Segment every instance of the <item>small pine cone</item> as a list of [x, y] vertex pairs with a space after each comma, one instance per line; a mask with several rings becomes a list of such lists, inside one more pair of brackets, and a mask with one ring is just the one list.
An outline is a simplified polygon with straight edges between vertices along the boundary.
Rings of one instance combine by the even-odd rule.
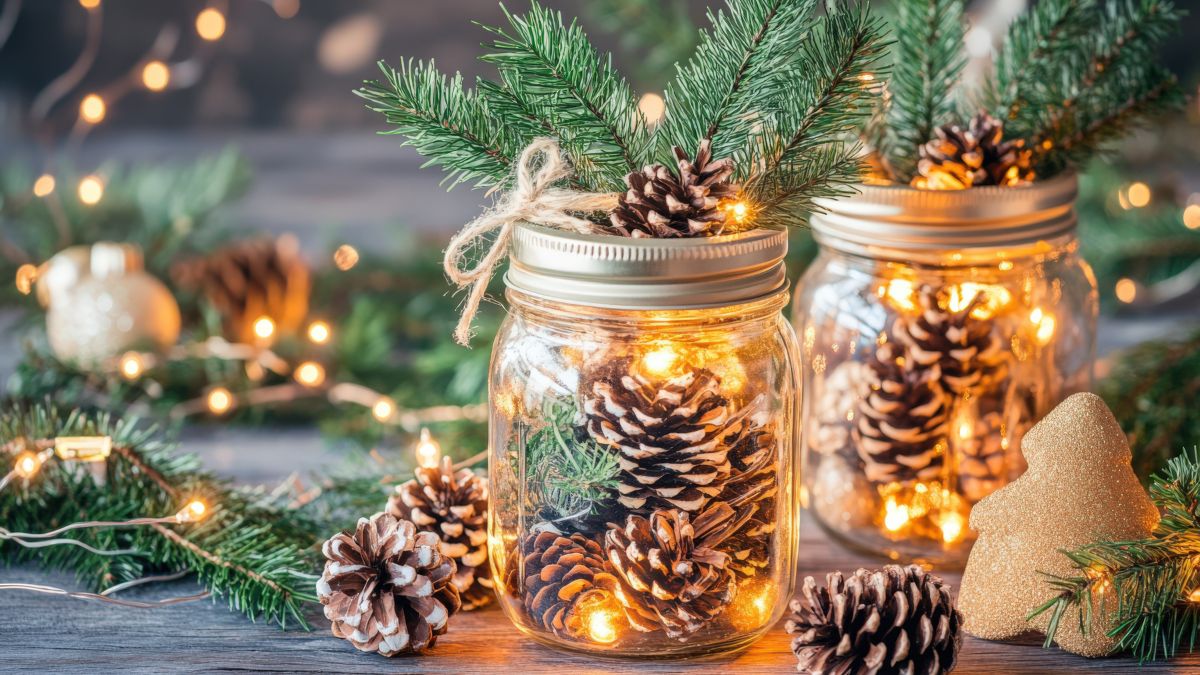
[[723, 543], [742, 523], [729, 504], [716, 503], [694, 518], [677, 509], [656, 510], [648, 517], [629, 515], [623, 528], [611, 527], [606, 534], [605, 549], [619, 584], [617, 596], [631, 625], [638, 630], [648, 632], [663, 629], [670, 638], [683, 639], [701, 629], [720, 613], [736, 594], [736, 580], [728, 564], [728, 556], [718, 550]]
[[859, 402], [856, 424], [852, 433], [868, 479], [875, 483], [906, 482], [934, 479], [940, 472], [944, 458], [948, 414], [946, 396], [938, 382], [938, 367], [915, 371], [908, 368], [902, 348], [890, 341], [879, 346], [869, 364], [872, 370], [869, 393]]
[[928, 286], [922, 286], [917, 293], [919, 315], [899, 317], [893, 325], [892, 332], [896, 340], [906, 348], [910, 368], [917, 370], [939, 366], [942, 383], [954, 394], [963, 394], [984, 389], [1003, 379], [1007, 373], [1009, 359], [1004, 342], [996, 332], [993, 322], [972, 317], [971, 312], [987, 301], [987, 291], [980, 291], [963, 307], [956, 309], [945, 293]]
[[415, 478], [397, 487], [387, 504], [387, 512], [395, 517], [411, 519], [420, 530], [438, 533], [441, 540], [441, 553], [455, 560], [457, 569], [453, 581], [460, 593], [464, 610], [472, 610], [489, 604], [494, 598], [487, 546], [488, 486], [486, 479], [465, 468], [455, 472], [450, 457], [445, 457], [439, 467], [420, 467], [415, 470]]
[[663, 238], [720, 235], [726, 226], [727, 214], [721, 201], [737, 195], [737, 187], [728, 183], [734, 169], [731, 159], [712, 160], [711, 141], [705, 138], [701, 143], [694, 162], [677, 146], [674, 151], [678, 164], [677, 174], [661, 164], [648, 165], [640, 172], [631, 173], [626, 176], [627, 192], [619, 198], [619, 205], [609, 214], [612, 227], [619, 234], [635, 238], [650, 237]]
[[928, 574], [919, 566], [889, 565], [875, 572], [860, 569], [847, 579], [839, 572], [828, 574], [826, 587], [818, 587], [813, 577], [805, 577], [800, 596], [791, 601], [793, 615], [786, 624], [787, 633], [796, 635], [791, 646], [798, 659], [797, 670], [818, 675], [882, 674], [935, 675], [948, 672], [954, 667], [961, 641], [962, 616], [952, 603], [949, 590], [938, 577]]
[[954, 190], [982, 186], [1014, 186], [1031, 182], [1035, 176], [1032, 166], [1032, 153], [1021, 139], [1003, 142], [1003, 123], [985, 113], [980, 113], [973, 118], [965, 130], [957, 125], [947, 125], [935, 129], [935, 138], [919, 148], [918, 175], [911, 181], [914, 188], [935, 190]]
[[604, 551], [596, 541], [581, 533], [567, 535], [551, 530], [544, 530], [527, 537], [522, 547], [522, 561], [509, 567], [507, 589], [510, 594], [519, 594], [531, 621], [561, 637], [569, 639], [583, 639], [588, 633], [581, 610], [593, 603], [607, 602], [616, 591], [617, 582], [606, 561]]
[[298, 242], [294, 237], [285, 235], [275, 240], [260, 239], [237, 242], [214, 252], [203, 258], [180, 263], [172, 269], [172, 277], [182, 288], [200, 293], [222, 318], [224, 336], [231, 341], [250, 344], [255, 342], [254, 322], [263, 315], [273, 320], [278, 334], [291, 334], [301, 327], [308, 315], [310, 271], [301, 255]]
[[808, 445], [821, 455], [838, 454], [850, 446], [850, 429], [859, 400], [866, 395], [870, 378], [870, 367], [858, 361], [846, 361], [836, 367], [822, 380], [818, 381], [815, 398], [816, 402], [809, 417]]
[[733, 531], [721, 546], [721, 550], [729, 555], [728, 568], [743, 576], [752, 576], [771, 564], [772, 538], [776, 526], [775, 513], [779, 485], [776, 459], [778, 450], [776, 437], [768, 427], [754, 423], [748, 423], [745, 429], [732, 444], [729, 455], [732, 470], [731, 477], [719, 498], [722, 502], [739, 504], [739, 513], [750, 512], [749, 516], [740, 527]]
[[631, 359], [620, 359], [607, 368], [591, 385], [582, 404], [588, 431], [597, 442], [619, 451], [619, 504], [627, 509], [644, 514], [659, 508], [677, 508], [690, 513], [698, 512], [719, 493], [730, 473], [727, 436], [737, 419], [731, 412], [728, 400], [721, 395], [718, 378], [706, 369], [691, 371], [658, 383], [638, 372]]
[[422, 652], [434, 646], [438, 636], [446, 632], [449, 618], [460, 609], [459, 593], [453, 582], [455, 562], [440, 553], [440, 540], [434, 532], [418, 532], [414, 523], [379, 512], [369, 519], [360, 519], [353, 535], [341, 532], [324, 543], [322, 550], [327, 561], [317, 585], [317, 594], [335, 636], [349, 640], [358, 650], [390, 656]]
[[956, 442], [958, 451], [957, 466], [960, 488], [964, 496], [974, 504], [1003, 485], [1006, 472], [1007, 454], [1002, 417], [999, 413], [992, 412], [977, 418], [969, 435], [959, 434]]

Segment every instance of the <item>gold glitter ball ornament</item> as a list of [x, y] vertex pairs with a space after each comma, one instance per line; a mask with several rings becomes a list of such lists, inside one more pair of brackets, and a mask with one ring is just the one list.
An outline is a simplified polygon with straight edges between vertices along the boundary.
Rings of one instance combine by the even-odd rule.
[[[1131, 540], [1149, 537], [1159, 515], [1130, 467], [1131, 453], [1126, 437], [1103, 401], [1095, 394], [1081, 393], [1069, 397], [1024, 436], [1021, 449], [1029, 468], [1020, 478], [981, 500], [971, 511], [969, 526], [979, 534], [963, 574], [959, 602], [967, 633], [983, 639], [1008, 639], [1031, 630], [1045, 631], [1049, 612], [1027, 622], [1026, 615], [1054, 594], [1044, 574], [1067, 576], [1078, 573], [1059, 549], [1073, 549], [1098, 540]], [[1099, 603], [1084, 634], [1074, 614], [1060, 621], [1055, 640], [1062, 649], [1093, 658], [1111, 653], [1115, 642], [1106, 636], [1115, 606], [1115, 598], [1106, 612]]]

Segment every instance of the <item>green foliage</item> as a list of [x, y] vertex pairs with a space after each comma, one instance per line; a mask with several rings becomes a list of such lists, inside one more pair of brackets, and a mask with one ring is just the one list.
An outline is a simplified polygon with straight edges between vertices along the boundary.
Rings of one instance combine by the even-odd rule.
[[1154, 341], [1141, 344], [1115, 356], [1110, 374], [1099, 383], [1098, 391], [1128, 434], [1133, 452], [1133, 469], [1145, 481], [1166, 466], [1185, 439], [1200, 438], [1200, 407], [1195, 404], [1200, 391], [1200, 331], [1186, 339], [1169, 342]]
[[906, 179], [915, 172], [918, 147], [930, 139], [935, 128], [950, 121], [956, 112], [955, 94], [966, 59], [962, 49], [965, 26], [962, 0], [897, 0], [897, 17], [894, 29], [895, 43], [891, 75], [888, 81], [890, 101], [887, 111], [887, 125], [881, 153], [896, 175]]
[[[1081, 573], [1071, 576], [1047, 575], [1048, 586], [1056, 591], [1055, 597], [1033, 611], [1031, 618], [1050, 611], [1047, 639], [1048, 646], [1057, 628], [1070, 610], [1076, 609], [1082, 626], [1089, 626], [1091, 612], [1115, 612], [1115, 620], [1108, 635], [1117, 640], [1116, 650], [1132, 652], [1141, 662], [1173, 657], [1182, 649], [1192, 652], [1200, 627], [1200, 606], [1188, 598], [1200, 583], [1200, 452], [1194, 448], [1169, 462], [1162, 472], [1154, 476], [1149, 494], [1163, 515], [1150, 538], [1136, 541], [1101, 541], [1064, 553]], [[1112, 587], [1100, 596], [1099, 587]]]
[[[301, 610], [302, 603], [314, 600], [312, 571], [318, 567], [312, 523], [299, 514], [264, 504], [259, 494], [238, 490], [200, 470], [194, 457], [175, 454], [156, 429], [139, 427], [136, 420], [121, 420], [105, 414], [85, 414], [77, 410], [64, 417], [45, 403], [21, 406], [11, 405], [0, 412], [0, 441], [50, 439], [62, 435], [109, 435], [118, 449], [107, 460], [100, 480], [84, 466], [51, 458], [29, 482], [10, 484], [0, 495], [0, 521], [11, 531], [42, 532], [83, 520], [120, 521], [136, 518], [173, 515], [194, 498], [204, 499], [210, 509], [204, 520], [194, 524], [80, 530], [70, 535], [99, 549], [135, 549], [137, 554], [104, 556], [70, 545], [30, 549], [11, 542], [0, 542], [0, 558], [6, 562], [33, 561], [46, 567], [73, 571], [80, 583], [96, 591], [148, 575], [190, 570], [207, 590], [251, 618], [261, 617], [284, 626], [290, 620], [306, 626]], [[0, 471], [9, 472], [16, 455], [0, 456]]]
[[617, 38], [622, 51], [628, 55], [639, 84], [661, 90], [675, 64], [686, 60], [696, 47], [697, 31], [689, 13], [687, 0], [590, 0], [581, 7], [586, 12], [590, 25], [594, 25]]
[[[546, 403], [542, 418], [547, 423], [524, 440], [524, 461], [528, 502], [550, 520], [574, 520], [596, 514], [605, 500], [611, 497], [618, 486], [619, 463], [615, 454], [584, 435], [576, 434], [577, 409], [572, 402], [565, 400], [551, 400]], [[513, 450], [514, 462], [520, 458], [520, 450]]]

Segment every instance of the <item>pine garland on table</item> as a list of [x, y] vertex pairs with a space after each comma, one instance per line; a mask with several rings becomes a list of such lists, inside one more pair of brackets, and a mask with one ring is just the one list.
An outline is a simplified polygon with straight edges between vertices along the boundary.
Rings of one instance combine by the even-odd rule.
[[190, 570], [206, 589], [252, 619], [263, 618], [285, 626], [292, 621], [306, 627], [301, 605], [314, 600], [312, 571], [316, 569], [315, 528], [301, 513], [270, 507], [255, 493], [236, 490], [200, 469], [194, 456], [177, 455], [156, 429], [139, 427], [136, 420], [122, 420], [106, 414], [89, 414], [76, 410], [64, 415], [47, 404], [9, 405], [0, 412], [0, 445], [10, 451], [0, 452], [0, 471], [9, 472], [19, 455], [11, 450], [61, 436], [110, 436], [114, 450], [104, 463], [102, 480], [75, 463], [50, 459], [24, 485], [20, 480], [0, 492], [0, 521], [8, 531], [42, 532], [83, 520], [116, 521], [175, 514], [183, 504], [199, 497], [209, 508], [203, 521], [183, 526], [156, 524], [147, 526], [82, 530], [74, 537], [98, 549], [133, 549], [135, 554], [99, 555], [77, 546], [26, 548], [11, 542], [0, 542], [0, 559], [6, 562], [31, 561], [45, 567], [73, 571], [80, 583], [95, 591], [154, 574]]
[[1116, 612], [1109, 636], [1116, 639], [1116, 651], [1129, 651], [1142, 662], [1172, 658], [1182, 650], [1192, 652], [1200, 626], [1200, 515], [1200, 450], [1194, 448], [1171, 460], [1151, 481], [1150, 496], [1163, 515], [1150, 538], [1136, 541], [1100, 541], [1065, 553], [1080, 573], [1069, 577], [1048, 576], [1047, 584], [1055, 593], [1054, 597], [1033, 611], [1030, 618], [1050, 611], [1051, 617], [1046, 633], [1048, 646], [1062, 621], [1081, 621], [1086, 627], [1091, 612]]

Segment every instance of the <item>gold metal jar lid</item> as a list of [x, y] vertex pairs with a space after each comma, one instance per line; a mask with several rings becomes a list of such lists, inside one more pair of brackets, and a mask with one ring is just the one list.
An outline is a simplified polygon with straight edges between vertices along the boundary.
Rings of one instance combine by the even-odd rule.
[[919, 190], [905, 186], [859, 186], [860, 193], [844, 199], [816, 201], [826, 213], [814, 214], [810, 221], [816, 239], [822, 244], [841, 251], [875, 257], [889, 257], [899, 254], [923, 260], [935, 260], [956, 251], [985, 257], [998, 251], [1054, 243], [1070, 236], [1076, 225], [1074, 206], [1077, 190], [1077, 179], [1072, 173], [1022, 187], [984, 187], [953, 191]]
[[752, 301], [787, 289], [784, 257], [787, 251], [787, 232], [763, 229], [716, 237], [664, 239], [579, 234], [522, 223], [516, 227], [510, 246], [510, 265], [504, 280], [510, 289], [541, 298], [574, 304], [613, 309], [690, 309], [723, 306]]

